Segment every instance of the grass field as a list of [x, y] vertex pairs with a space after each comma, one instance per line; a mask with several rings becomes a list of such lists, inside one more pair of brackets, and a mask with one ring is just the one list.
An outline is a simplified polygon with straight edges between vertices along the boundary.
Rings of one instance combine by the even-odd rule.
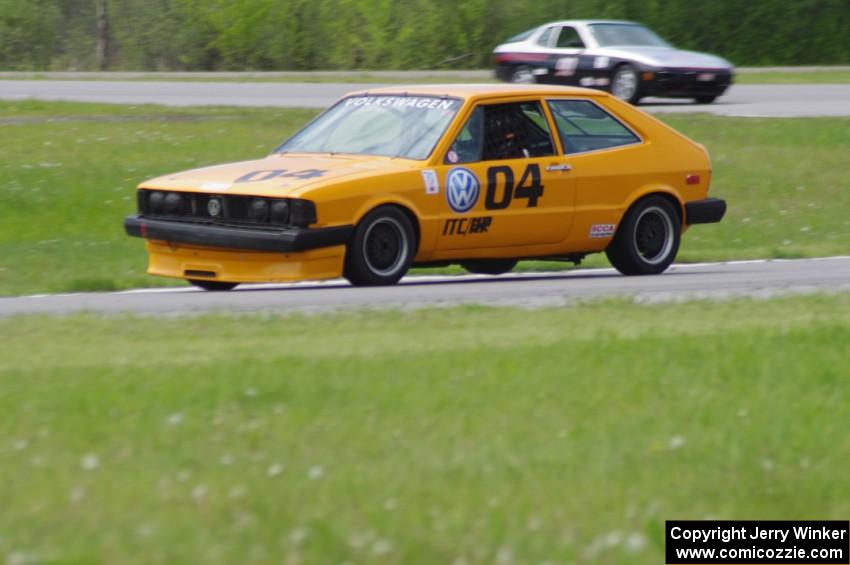
[[735, 80], [736, 84], [845, 84], [850, 83], [850, 70], [843, 68], [839, 70], [816, 70], [801, 72], [741, 72], [736, 75]]
[[35, 73], [22, 73], [4, 74], [0, 71], [0, 80], [59, 80], [114, 81], [196, 82], [261, 83], [318, 83], [367, 84], [434, 84], [484, 82], [498, 82], [489, 70], [465, 73], [432, 71], [419, 72], [374, 72], [366, 71], [324, 72], [320, 71], [300, 72], [269, 72], [223, 73], [219, 74], [205, 73], [200, 74], [186, 73], [82, 73], [70, 73], [66, 75]]
[[0, 502], [0, 555], [10, 563], [550, 563], [648, 565], [662, 562], [664, 519], [845, 519], [850, 512], [847, 367], [850, 362], [850, 294], [775, 300], [645, 306], [612, 302], [543, 311], [468, 308], [308, 317], [261, 316], [180, 318], [17, 318], [0, 321]]
[[[79, 290], [105, 290], [181, 283], [145, 276], [145, 258], [141, 242], [124, 236], [121, 220], [135, 208], [134, 187], [142, 180], [160, 174], [215, 163], [263, 156], [315, 112], [306, 110], [215, 108], [168, 109], [154, 106], [122, 106], [32, 102], [0, 102], [0, 285], [0, 295]], [[746, 119], [676, 115], [662, 118], [709, 148], [714, 162], [713, 194], [727, 198], [730, 209], [723, 224], [695, 227], [684, 239], [680, 259], [692, 261], [762, 257], [800, 257], [848, 253], [850, 194], [845, 173], [850, 142], [850, 119]], [[588, 264], [603, 265], [605, 260], [597, 255]]]

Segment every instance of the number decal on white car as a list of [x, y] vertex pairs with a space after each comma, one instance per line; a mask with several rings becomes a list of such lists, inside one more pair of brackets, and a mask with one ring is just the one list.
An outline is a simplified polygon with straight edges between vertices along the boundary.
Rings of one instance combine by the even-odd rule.
[[555, 76], [570, 76], [574, 75], [578, 64], [578, 57], [562, 57], [557, 60], [555, 67]]

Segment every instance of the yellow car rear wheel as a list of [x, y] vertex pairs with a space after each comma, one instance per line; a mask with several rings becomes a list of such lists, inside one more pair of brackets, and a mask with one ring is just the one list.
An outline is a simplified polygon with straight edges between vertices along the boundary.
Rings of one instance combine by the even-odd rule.
[[664, 272], [674, 260], [679, 248], [681, 232], [681, 220], [678, 212], [666, 197], [653, 195], [637, 201], [628, 211], [617, 229], [614, 239], [606, 250], [606, 255], [613, 266], [624, 275], [637, 275], [658, 274]]

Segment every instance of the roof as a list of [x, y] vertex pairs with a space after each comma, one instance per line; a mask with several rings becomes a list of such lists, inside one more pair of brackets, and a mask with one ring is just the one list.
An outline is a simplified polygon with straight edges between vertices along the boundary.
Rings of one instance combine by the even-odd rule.
[[600, 19], [596, 20], [563, 20], [548, 22], [538, 27], [554, 25], [580, 25], [603, 24], [616, 24], [639, 25], [643, 25], [636, 22], [625, 20], [611, 20]]
[[440, 96], [455, 97], [465, 99], [473, 98], [477, 99], [503, 97], [507, 95], [526, 96], [538, 96], [542, 95], [563, 96], [567, 95], [604, 97], [609, 96], [607, 92], [585, 88], [551, 85], [499, 84], [447, 84], [443, 85], [397, 85], [352, 92], [348, 95], [361, 94], [375, 94], [405, 96], [409, 95]]

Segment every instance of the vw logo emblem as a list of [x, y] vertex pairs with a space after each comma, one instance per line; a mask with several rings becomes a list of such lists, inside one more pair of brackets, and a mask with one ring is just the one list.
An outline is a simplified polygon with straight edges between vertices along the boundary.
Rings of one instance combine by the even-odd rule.
[[221, 212], [221, 201], [217, 198], [213, 198], [208, 201], [207, 210], [210, 216], [215, 217], [219, 216]]
[[480, 191], [480, 184], [476, 176], [469, 170], [465, 168], [459, 167], [453, 169], [448, 173], [446, 183], [446, 194], [448, 203], [453, 210], [458, 213], [465, 213], [474, 207], [477, 202]]

